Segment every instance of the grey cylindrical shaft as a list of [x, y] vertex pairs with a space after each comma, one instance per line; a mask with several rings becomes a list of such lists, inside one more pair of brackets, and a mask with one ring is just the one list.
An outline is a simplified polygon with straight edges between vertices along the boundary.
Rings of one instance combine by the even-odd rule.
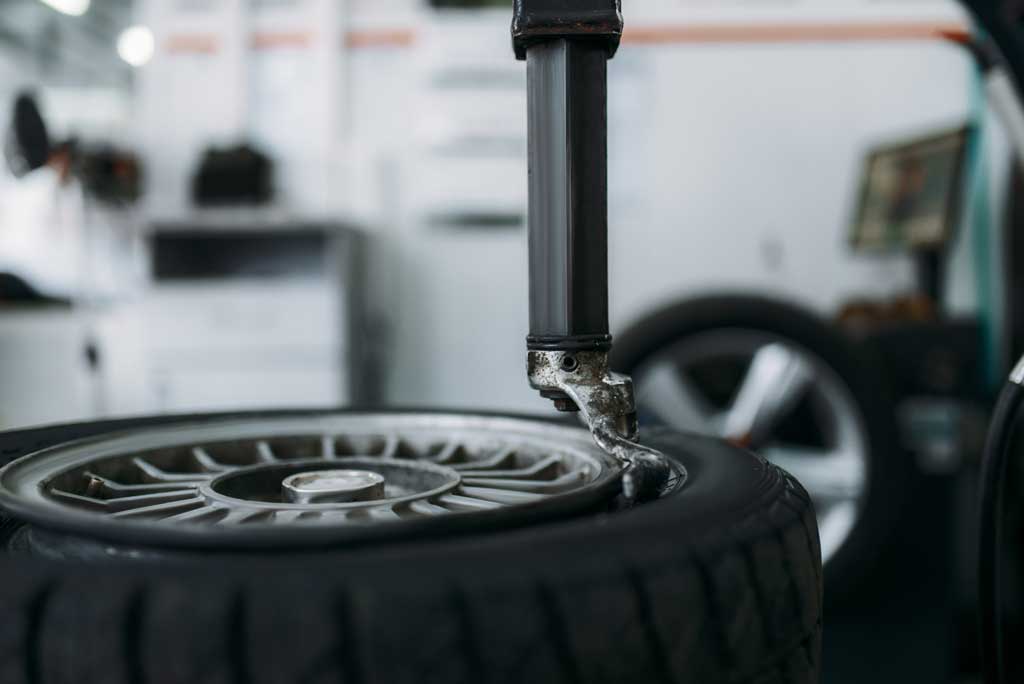
[[535, 44], [527, 50], [528, 77], [529, 221], [530, 349], [554, 350], [607, 349], [610, 345], [608, 328], [607, 205], [607, 47], [582, 40], [558, 39]]

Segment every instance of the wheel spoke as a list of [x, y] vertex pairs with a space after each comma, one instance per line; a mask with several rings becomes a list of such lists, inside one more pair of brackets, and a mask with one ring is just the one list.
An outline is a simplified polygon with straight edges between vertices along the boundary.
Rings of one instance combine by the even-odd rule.
[[54, 496], [68, 501], [82, 504], [91, 508], [112, 512], [131, 510], [149, 506], [153, 504], [192, 498], [196, 496], [195, 489], [179, 489], [174, 490], [104, 499], [99, 499], [92, 497], [75, 494], [56, 489], [52, 490]]
[[261, 440], [256, 443], [257, 456], [260, 461], [266, 463], [272, 463], [278, 460], [275, 455], [271, 446], [266, 440]]
[[409, 510], [424, 516], [431, 516], [445, 514], [450, 512], [449, 509], [434, 504], [426, 500], [417, 500], [419, 501], [414, 501], [409, 504]]
[[554, 493], [575, 487], [584, 477], [582, 473], [576, 472], [571, 472], [552, 480], [546, 481], [541, 481], [521, 479], [482, 478], [470, 477], [463, 478], [462, 482], [468, 486], [476, 486], [509, 490], [542, 493]]
[[195, 497], [196, 493], [194, 489], [184, 489], [182, 490], [154, 493], [109, 499], [105, 502], [107, 510], [114, 511], [123, 511], [159, 503], [174, 501], [178, 501]]
[[273, 523], [278, 524], [287, 524], [296, 521], [303, 512], [302, 510], [286, 509], [274, 511], [272, 519]]
[[221, 507], [212, 506], [206, 505], [201, 507], [166, 517], [164, 520], [170, 522], [179, 522], [186, 521], [193, 522], [206, 521], [212, 518], [226, 514], [227, 510]]
[[178, 490], [189, 485], [187, 483], [175, 482], [150, 483], [142, 484], [122, 484], [89, 471], [83, 474], [89, 482], [87, 491], [96, 493], [105, 492], [116, 495], [125, 492], [148, 492]]
[[445, 445], [437, 455], [432, 459], [435, 463], [443, 465], [449, 465], [453, 463], [464, 462], [464, 452], [461, 444], [455, 440]]
[[119, 511], [112, 513], [110, 517], [117, 518], [140, 517], [150, 517], [162, 519], [172, 514], [185, 510], [201, 507], [205, 505], [205, 500], [199, 497], [161, 503]]
[[777, 342], [761, 347], [754, 355], [749, 368], [723, 420], [723, 435], [742, 444], [756, 445], [764, 442], [778, 423], [795, 405], [803, 395], [813, 377], [813, 369], [802, 355]]
[[140, 457], [135, 457], [132, 462], [142, 471], [145, 476], [151, 480], [159, 482], [191, 482], [198, 483], [210, 479], [210, 473], [180, 473], [168, 472], [161, 469]]
[[538, 493], [481, 487], [464, 486], [463, 489], [464, 493], [472, 497], [509, 505], [534, 502], [545, 499], [548, 495]]
[[495, 455], [482, 460], [458, 464], [452, 464], [451, 466], [454, 470], [462, 472], [471, 471], [486, 471], [493, 472], [514, 465], [516, 452], [515, 448], [507, 448], [501, 450]]
[[642, 411], [651, 413], [668, 426], [681, 430], [707, 432], [710, 419], [710, 411], [694, 386], [689, 383], [673, 364], [666, 362], [660, 362], [642, 374], [638, 383], [638, 402]]
[[401, 440], [396, 436], [392, 435], [387, 437], [381, 450], [379, 457], [383, 459], [394, 459], [400, 456]]
[[337, 523], [342, 523], [347, 522], [350, 516], [350, 512], [346, 510], [333, 509], [329, 509], [323, 511], [320, 515], [320, 519], [322, 522]]
[[401, 516], [391, 505], [382, 505], [368, 508], [368, 512], [371, 519], [385, 521], [401, 520]]
[[449, 506], [454, 510], [487, 510], [501, 508], [502, 504], [473, 497], [455, 494], [445, 494], [440, 497], [439, 501]]
[[552, 456], [526, 468], [503, 470], [461, 470], [462, 478], [482, 477], [489, 478], [507, 478], [511, 479], [522, 478], [531, 478], [540, 480], [551, 479], [557, 477], [562, 458], [556, 456]]
[[200, 466], [210, 472], [226, 472], [237, 468], [234, 466], [228, 466], [218, 462], [202, 447], [194, 447], [191, 451], [193, 457]]
[[258, 521], [262, 521], [279, 522], [274, 518], [273, 511], [262, 510], [251, 508], [237, 508], [231, 510], [222, 518], [216, 521], [218, 525], [228, 525]]

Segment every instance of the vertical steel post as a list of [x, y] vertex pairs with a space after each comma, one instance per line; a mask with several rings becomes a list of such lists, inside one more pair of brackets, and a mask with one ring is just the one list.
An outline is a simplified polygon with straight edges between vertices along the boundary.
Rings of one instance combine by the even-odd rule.
[[529, 202], [528, 218], [530, 306], [529, 351], [607, 351], [611, 343], [608, 322], [607, 215], [607, 60], [616, 52], [623, 25], [618, 0], [516, 0], [512, 31], [516, 56], [527, 61], [528, 93]]

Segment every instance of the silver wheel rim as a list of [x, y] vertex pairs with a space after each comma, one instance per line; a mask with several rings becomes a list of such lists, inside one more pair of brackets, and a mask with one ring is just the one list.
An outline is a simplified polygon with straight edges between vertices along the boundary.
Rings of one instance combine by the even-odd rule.
[[[567, 510], [618, 492], [619, 465], [595, 446], [585, 430], [539, 422], [497, 417], [423, 413], [355, 413], [302, 417], [283, 417], [147, 428], [59, 446], [22, 457], [0, 470], [0, 504], [15, 516], [48, 528], [78, 527], [107, 533], [128, 529], [144, 540], [146, 532], [182, 543], [213, 538], [228, 540], [237, 532], [276, 533], [283, 527], [356, 531], [361, 539], [371, 531], [476, 515]], [[326, 483], [385, 482], [386, 494], [382, 499], [366, 492], [313, 501], [288, 491], [298, 475], [321, 475]]]
[[[849, 389], [832, 368], [813, 353], [787, 339], [761, 331], [737, 328], [712, 330], [684, 338], [643, 364], [634, 374], [641, 418], [678, 429], [717, 436], [751, 447], [798, 478], [815, 502], [824, 563], [828, 562], [846, 542], [860, 518], [868, 487], [869, 447], [864, 421]], [[746, 368], [730, 392], [726, 381], [719, 388], [714, 401], [695, 374], [697, 368], [730, 361]], [[814, 429], [824, 438], [821, 445], [803, 445], [786, 440], [782, 432], [797, 410], [807, 408], [819, 423]]]

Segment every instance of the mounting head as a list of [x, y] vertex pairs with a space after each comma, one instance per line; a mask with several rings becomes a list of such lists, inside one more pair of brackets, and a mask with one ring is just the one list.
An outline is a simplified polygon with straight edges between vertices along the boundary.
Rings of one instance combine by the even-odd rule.
[[632, 380], [628, 377], [609, 371], [607, 352], [583, 351], [569, 353], [533, 350], [528, 352], [527, 369], [530, 385], [543, 393], [556, 393], [565, 397], [564, 401], [571, 403], [577, 408], [598, 446], [624, 464], [626, 471], [624, 479], [624, 493], [628, 499], [642, 500], [657, 497], [671, 477], [673, 471], [664, 454], [637, 443], [638, 429]]
[[604, 45], [610, 59], [618, 48], [623, 28], [623, 20], [621, 12], [621, 0], [515, 0], [514, 13], [512, 24], [512, 38], [516, 57], [520, 60], [526, 59], [526, 51], [529, 46], [542, 41], [558, 39], [584, 40]]

